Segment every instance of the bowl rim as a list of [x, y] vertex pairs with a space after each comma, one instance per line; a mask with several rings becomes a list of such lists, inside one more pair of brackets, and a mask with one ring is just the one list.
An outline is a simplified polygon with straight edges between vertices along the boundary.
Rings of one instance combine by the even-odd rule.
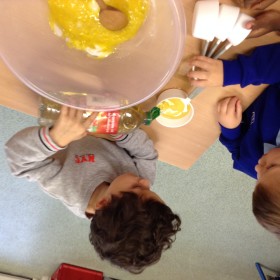
[[[194, 108], [191, 102], [187, 105], [189, 105], [191, 109], [189, 113], [185, 116], [183, 118], [177, 119], [172, 119], [166, 118], [161, 115], [160, 116], [156, 118], [157, 122], [166, 127], [172, 128], [176, 128], [181, 127], [187, 124], [193, 119], [194, 113]], [[157, 100], [157, 106], [163, 101], [167, 100], [171, 98], [177, 98], [183, 100], [187, 99], [186, 98], [185, 94], [186, 94], [183, 90], [179, 89], [169, 89], [161, 93]]]
[[[186, 31], [186, 18], [184, 10], [184, 6], [180, 0], [173, 0], [169, 1], [173, 8], [172, 10], [174, 19], [174, 24], [178, 30], [177, 39], [177, 49], [174, 53], [174, 63], [170, 64], [168, 69], [161, 78], [159, 82], [153, 86], [150, 90], [146, 92], [145, 96], [133, 101], [126, 105], [122, 104], [110, 106], [103, 107], [97, 108], [85, 108], [84, 106], [72, 104], [66, 104], [67, 106], [79, 109], [94, 111], [113, 111], [117, 109], [123, 109], [140, 104], [144, 102], [152, 97], [158, 93], [170, 80], [172, 78], [181, 62], [184, 53], [186, 37], [187, 36]], [[8, 68], [17, 78], [19, 80], [31, 90], [41, 96], [48, 98], [57, 103], [64, 104], [61, 98], [54, 97], [52, 93], [47, 91], [39, 86], [36, 82], [34, 82], [27, 77], [20, 68], [19, 70], [15, 64], [10, 60], [8, 55], [4, 52], [0, 51], [0, 56], [3, 61]]]

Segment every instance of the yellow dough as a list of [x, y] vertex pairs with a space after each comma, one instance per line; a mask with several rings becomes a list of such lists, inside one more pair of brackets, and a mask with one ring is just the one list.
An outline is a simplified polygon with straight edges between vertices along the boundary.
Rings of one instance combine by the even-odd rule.
[[160, 108], [161, 112], [161, 116], [162, 116], [169, 119], [179, 119], [187, 115], [189, 111], [189, 106], [191, 105], [186, 105], [182, 99], [174, 97], [175, 98], [169, 98], [161, 102], [158, 106]]
[[66, 40], [68, 46], [74, 48], [85, 51], [91, 55], [99, 58], [103, 58], [113, 53], [118, 45], [132, 38], [137, 32], [145, 20], [149, 9], [149, 0], [105, 0], [106, 4], [119, 9], [127, 15], [129, 21], [127, 26], [121, 30], [115, 31], [111, 31], [103, 27], [99, 21], [99, 7], [95, 0], [48, 0], [49, 10], [50, 13], [49, 20], [51, 28], [56, 35], [62, 37]]

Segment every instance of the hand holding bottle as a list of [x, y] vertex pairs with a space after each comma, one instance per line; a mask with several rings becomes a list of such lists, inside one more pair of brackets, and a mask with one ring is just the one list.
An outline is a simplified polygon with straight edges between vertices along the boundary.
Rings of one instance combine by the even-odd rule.
[[[74, 130], [69, 118], [71, 118], [73, 122], [76, 117], [77, 125], [83, 124], [82, 131], [86, 127], [86, 132], [100, 138], [104, 138], [111, 141], [116, 141], [116, 138], [112, 138], [111, 136], [105, 136], [104, 134], [112, 135], [119, 134], [127, 134], [133, 131], [143, 124], [148, 126], [160, 113], [160, 109], [156, 107], [153, 108], [149, 111], [143, 111], [138, 105], [124, 109], [117, 109], [113, 111], [99, 112], [92, 113], [91, 117], [87, 118], [89, 112], [84, 112], [79, 110], [68, 108], [63, 109], [66, 116], [63, 122], [69, 122], [68, 126], [70, 130]], [[61, 109], [61, 105], [45, 98], [42, 98], [39, 108], [39, 115], [38, 122], [40, 126], [53, 126], [60, 116]], [[81, 138], [77, 130], [77, 137]], [[84, 121], [88, 119], [88, 122]], [[57, 129], [55, 127], [55, 133]], [[82, 135], [87, 135], [83, 133]]]
[[87, 130], [96, 117], [98, 113], [96, 112], [92, 113], [88, 118], [83, 118], [83, 111], [68, 107], [62, 105], [61, 110], [59, 117], [50, 130], [50, 135], [52, 139], [57, 145], [61, 147], [65, 147], [73, 141], [80, 139], [87, 135]]

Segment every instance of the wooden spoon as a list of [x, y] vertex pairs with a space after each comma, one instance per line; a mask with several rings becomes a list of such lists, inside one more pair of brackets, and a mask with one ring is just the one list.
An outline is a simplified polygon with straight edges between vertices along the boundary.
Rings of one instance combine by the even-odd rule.
[[102, 25], [107, 29], [113, 31], [121, 30], [122, 29], [128, 24], [128, 20], [126, 15], [121, 11], [111, 6], [109, 6], [102, 0], [96, 0], [96, 1], [100, 8], [99, 16], [99, 20]]

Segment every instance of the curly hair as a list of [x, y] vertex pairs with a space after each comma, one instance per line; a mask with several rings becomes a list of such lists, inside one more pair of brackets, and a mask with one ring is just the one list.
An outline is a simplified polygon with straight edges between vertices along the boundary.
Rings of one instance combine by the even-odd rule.
[[112, 263], [135, 274], [141, 273], [146, 267], [159, 261], [163, 250], [169, 249], [175, 240], [176, 233], [181, 230], [181, 221], [178, 215], [174, 214], [169, 207], [164, 204], [154, 200], [145, 200], [134, 193], [126, 192], [120, 197], [113, 196], [111, 202], [102, 209], [97, 210], [91, 221], [91, 231], [89, 237], [91, 243], [101, 258], [108, 260]]
[[253, 212], [258, 222], [265, 228], [269, 231], [275, 234], [280, 239], [280, 188], [278, 192], [272, 192], [270, 188], [264, 185], [259, 183], [257, 184], [253, 193], [252, 204], [253, 208]]

